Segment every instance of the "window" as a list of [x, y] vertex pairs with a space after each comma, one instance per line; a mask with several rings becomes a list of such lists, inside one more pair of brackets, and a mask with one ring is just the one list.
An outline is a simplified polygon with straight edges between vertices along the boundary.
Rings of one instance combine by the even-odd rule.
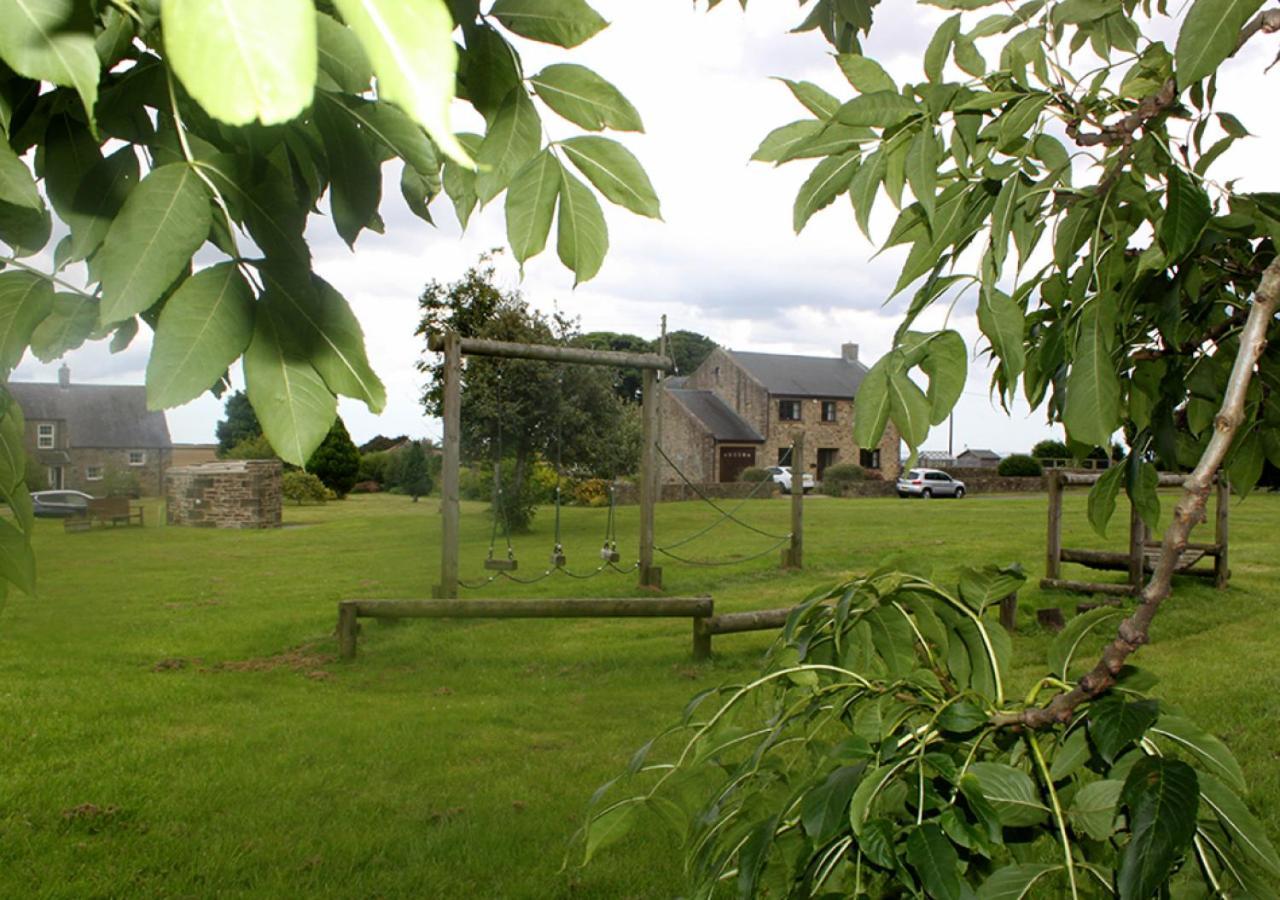
[[786, 447], [778, 448], [778, 466], [782, 467], [790, 465], [791, 459], [791, 447]]
[[145, 464], [146, 460], [146, 455], [145, 451], [137, 450], [131, 450], [128, 454], [128, 463], [132, 466], [141, 466]]
[[837, 422], [837, 403], [834, 401], [822, 401], [821, 408], [821, 420], [824, 422]]
[[879, 449], [860, 449], [859, 462], [860, 466], [864, 468], [877, 469], [881, 468], [881, 453]]
[[38, 449], [52, 449], [55, 445], [55, 425], [51, 423], [45, 423], [37, 425], [37, 434], [38, 438], [37, 445]]
[[925, 479], [931, 481], [950, 482], [951, 478], [944, 473], [938, 472], [933, 472], [925, 474]]
[[798, 400], [780, 400], [778, 403], [778, 417], [780, 421], [801, 421], [801, 402]]
[[87, 466], [85, 472], [86, 481], [95, 481], [102, 480], [103, 476], [103, 470], [102, 466]]

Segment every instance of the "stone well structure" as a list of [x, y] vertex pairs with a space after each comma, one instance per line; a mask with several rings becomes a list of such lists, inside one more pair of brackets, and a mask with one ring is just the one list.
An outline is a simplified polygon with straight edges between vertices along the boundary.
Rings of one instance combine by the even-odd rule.
[[214, 528], [247, 529], [280, 527], [282, 523], [282, 466], [279, 460], [243, 460], [218, 462], [171, 468], [166, 477], [167, 524]]

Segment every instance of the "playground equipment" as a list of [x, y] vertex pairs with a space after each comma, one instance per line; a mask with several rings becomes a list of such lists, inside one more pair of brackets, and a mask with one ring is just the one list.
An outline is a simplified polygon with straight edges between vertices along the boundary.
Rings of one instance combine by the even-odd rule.
[[[1141, 591], [1146, 574], [1152, 572], [1162, 544], [1151, 539], [1135, 507], [1131, 505], [1128, 552], [1066, 547], [1062, 545], [1062, 511], [1064, 490], [1069, 487], [1093, 485], [1101, 478], [1101, 474], [1055, 471], [1048, 474], [1049, 498], [1046, 561], [1046, 577], [1040, 581], [1041, 587], [1088, 593], [1103, 593], [1117, 595], [1135, 595]], [[1213, 579], [1215, 588], [1225, 589], [1229, 583], [1228, 547], [1229, 484], [1221, 474], [1216, 481], [1215, 536], [1213, 543], [1188, 543], [1182, 552], [1174, 570], [1175, 574]], [[1076, 563], [1096, 570], [1126, 571], [1128, 577], [1125, 583], [1080, 581], [1061, 578], [1062, 562]], [[1175, 473], [1160, 473], [1159, 486], [1182, 486], [1187, 476]], [[1197, 566], [1203, 560], [1212, 560], [1212, 567]]]

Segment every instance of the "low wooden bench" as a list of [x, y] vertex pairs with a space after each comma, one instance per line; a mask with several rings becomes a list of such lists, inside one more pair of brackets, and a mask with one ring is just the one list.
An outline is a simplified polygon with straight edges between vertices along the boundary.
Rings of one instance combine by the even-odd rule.
[[141, 506], [133, 507], [127, 497], [90, 498], [84, 515], [64, 519], [64, 529], [68, 532], [89, 531], [94, 525], [129, 526], [136, 525], [140, 527], [144, 525], [144, 511]]

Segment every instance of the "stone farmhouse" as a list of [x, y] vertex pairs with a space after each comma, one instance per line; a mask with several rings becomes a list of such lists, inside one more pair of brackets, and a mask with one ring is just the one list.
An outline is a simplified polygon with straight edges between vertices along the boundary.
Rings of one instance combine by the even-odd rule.
[[[826, 467], [839, 463], [859, 463], [870, 476], [895, 480], [900, 470], [900, 437], [891, 423], [878, 447], [860, 448], [852, 441], [856, 391], [869, 370], [858, 359], [858, 344], [843, 344], [840, 357], [826, 358], [736, 351], [718, 348], [688, 377], [664, 379], [660, 442], [669, 459], [692, 483], [734, 482], [745, 467], [787, 465], [794, 435], [804, 433], [806, 469], [820, 482]], [[663, 461], [662, 482], [680, 481], [680, 474]]]
[[164, 495], [165, 473], [171, 464], [173, 448], [164, 412], [147, 410], [145, 386], [72, 384], [69, 367], [61, 366], [58, 384], [10, 382], [7, 387], [25, 416], [25, 450], [45, 471], [49, 489], [75, 489], [97, 496], [104, 494], [107, 475], [114, 471], [135, 473], [142, 495]]

